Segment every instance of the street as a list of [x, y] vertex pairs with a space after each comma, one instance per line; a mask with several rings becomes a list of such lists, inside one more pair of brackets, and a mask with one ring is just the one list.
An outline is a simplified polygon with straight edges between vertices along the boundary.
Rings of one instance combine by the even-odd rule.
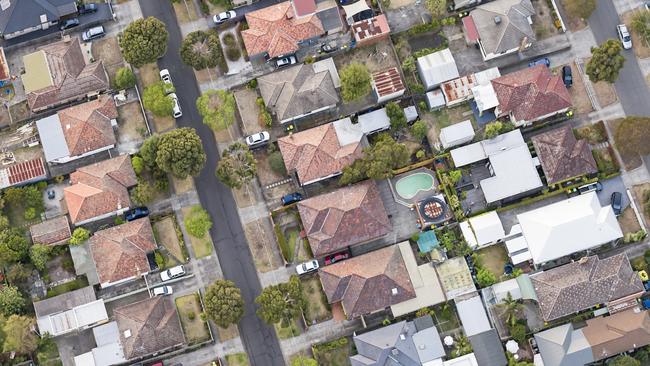
[[195, 177], [195, 183], [202, 205], [210, 214], [214, 223], [210, 233], [226, 279], [232, 280], [240, 288], [246, 307], [244, 316], [239, 324], [241, 338], [250, 360], [251, 365], [285, 365], [284, 360], [277, 337], [273, 329], [256, 316], [254, 302], [255, 298], [262, 290], [252, 256], [245, 237], [231, 190], [219, 182], [214, 173], [219, 159], [219, 154], [213, 132], [203, 124], [194, 103], [200, 93], [193, 71], [180, 61], [179, 48], [182, 38], [171, 3], [166, 1], [139, 0], [144, 17], [154, 16], [164, 22], [169, 33], [167, 54], [158, 61], [160, 69], [167, 68], [175, 82], [176, 91], [184, 115], [176, 121], [179, 127], [192, 127], [196, 129], [203, 142], [207, 160], [205, 167], [199, 176]]

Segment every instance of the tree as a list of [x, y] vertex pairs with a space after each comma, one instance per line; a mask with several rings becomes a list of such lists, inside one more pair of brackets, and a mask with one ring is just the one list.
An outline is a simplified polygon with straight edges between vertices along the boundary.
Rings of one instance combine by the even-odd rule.
[[29, 254], [30, 260], [34, 267], [41, 272], [45, 270], [48, 259], [49, 261], [49, 256], [51, 252], [51, 247], [40, 244], [34, 244], [30, 249]]
[[6, 273], [6, 277], [9, 284], [15, 285], [24, 281], [27, 280], [31, 273], [30, 269], [26, 268], [26, 266], [20, 263], [13, 263], [9, 268]]
[[617, 357], [613, 360], [614, 361], [609, 363], [610, 366], [640, 366], [641, 364], [639, 361], [627, 355], [621, 355]]
[[517, 322], [519, 312], [523, 309], [523, 305], [513, 298], [510, 292], [508, 292], [506, 298], [502, 300], [504, 301], [498, 306], [503, 308], [503, 314], [505, 318], [506, 323], [510, 326], [514, 326]]
[[0, 261], [5, 263], [21, 261], [27, 257], [29, 250], [29, 243], [22, 231], [18, 228], [14, 227], [12, 228], [8, 228], [0, 231]]
[[511, 336], [517, 343], [521, 344], [525, 344], [526, 338], [526, 328], [524, 324], [520, 323], [517, 322], [509, 327], [509, 331]]
[[301, 283], [298, 277], [293, 275], [288, 282], [270, 286], [263, 289], [261, 294], [257, 297], [255, 301], [260, 307], [257, 311], [257, 315], [267, 323], [272, 324], [280, 322], [286, 327], [289, 323], [299, 315], [306, 305], [306, 301], [303, 296]]
[[387, 132], [379, 135], [374, 145], [365, 151], [366, 173], [369, 178], [376, 179], [384, 179], [393, 177], [393, 170], [407, 165], [409, 161], [409, 153], [407, 147], [403, 144], [396, 142]]
[[165, 54], [167, 47], [168, 33], [164, 23], [154, 17], [149, 17], [144, 19], [138, 19], [133, 22], [123, 31], [122, 36], [119, 40], [119, 44], [124, 58], [128, 63], [138, 68], [145, 64], [154, 62]]
[[195, 237], [199, 238], [203, 238], [207, 233], [213, 224], [210, 216], [208, 212], [199, 205], [196, 205], [191, 208], [189, 215], [184, 219], [185, 226], [189, 234]]
[[86, 229], [81, 227], [77, 227], [73, 232], [71, 237], [69, 240], [69, 244], [74, 245], [79, 245], [83, 243], [87, 240], [88, 240], [90, 236], [90, 232]]
[[318, 366], [318, 362], [314, 359], [306, 356], [300, 355], [296, 357], [291, 361], [291, 366]]
[[446, 10], [446, 0], [426, 0], [426, 6], [429, 11], [432, 14], [433, 18], [438, 18], [444, 15]]
[[621, 54], [622, 48], [621, 43], [617, 40], [613, 39], [609, 39], [597, 47], [592, 47], [591, 50], [592, 56], [586, 66], [586, 72], [592, 82], [605, 81], [613, 84], [618, 77], [620, 69], [624, 66], [625, 59]]
[[155, 188], [152, 184], [145, 180], [138, 179], [138, 183], [136, 187], [131, 191], [131, 198], [134, 203], [141, 206], [151, 202], [153, 200], [155, 193]]
[[26, 302], [19, 290], [14, 286], [9, 285], [0, 288], [0, 313], [5, 316], [10, 316], [14, 314], [22, 313], [24, 309]]
[[631, 28], [647, 46], [650, 44], [650, 11], [639, 11], [635, 12], [632, 18]]
[[213, 68], [221, 64], [225, 64], [223, 57], [223, 53], [218, 33], [212, 30], [208, 31], [198, 31], [190, 32], [182, 42], [180, 48], [180, 55], [182, 62], [196, 70], [201, 70], [207, 68]]
[[503, 123], [500, 121], [494, 121], [496, 122], [488, 123], [485, 127], [484, 134], [484, 138], [487, 139], [491, 139], [499, 135], [501, 132], [503, 128]]
[[222, 152], [222, 158], [219, 162], [217, 167], [216, 174], [220, 181], [230, 188], [240, 189], [246, 182], [251, 180], [256, 175], [256, 161], [252, 153], [247, 146], [239, 142], [235, 142]]
[[35, 351], [38, 346], [38, 337], [34, 331], [35, 326], [35, 322], [33, 318], [25, 316], [11, 315], [6, 321], [3, 327], [3, 331], [5, 335], [5, 340], [3, 346], [3, 352], [15, 352], [21, 354], [29, 354]]
[[286, 171], [286, 167], [284, 163], [284, 160], [280, 151], [275, 151], [271, 153], [270, 153], [268, 157], [268, 162], [272, 171], [280, 175], [285, 176], [287, 172]]
[[203, 123], [209, 126], [212, 130], [219, 131], [228, 128], [235, 120], [236, 103], [233, 93], [222, 90], [208, 90], [197, 99], [196, 104], [198, 110], [203, 119]]
[[136, 175], [140, 175], [144, 169], [145, 165], [144, 159], [141, 156], [135, 155], [131, 157], [131, 163], [133, 168]]
[[566, 11], [573, 17], [584, 19], [588, 19], [595, 9], [596, 7], [596, 0], [563, 0], [563, 4]]
[[395, 131], [399, 131], [407, 127], [407, 121], [406, 116], [403, 110], [396, 102], [390, 102], [386, 104], [385, 110], [390, 122], [391, 129]]
[[139, 153], [142, 158], [144, 162], [146, 167], [150, 170], [156, 169], [157, 167], [156, 159], [157, 155], [158, 147], [160, 140], [160, 135], [152, 135], [145, 139], [140, 149]]
[[142, 96], [142, 100], [144, 107], [155, 115], [161, 117], [172, 116], [174, 103], [173, 100], [165, 91], [169, 88], [163, 81], [159, 81], [146, 87], [145, 88]]
[[115, 77], [114, 84], [116, 89], [120, 90], [132, 88], [136, 83], [136, 78], [131, 68], [127, 67], [122, 67], [117, 70]]
[[204, 298], [205, 310], [208, 317], [221, 327], [225, 328], [232, 324], [237, 324], [244, 314], [244, 302], [241, 296], [240, 288], [239, 290], [232, 281], [226, 280], [217, 280], [207, 288]]
[[175, 129], [160, 136], [155, 159], [157, 165], [162, 171], [170, 173], [180, 179], [184, 179], [190, 176], [195, 176], [199, 174], [206, 161], [206, 157], [201, 140], [196, 131], [192, 128], [183, 128]]
[[479, 268], [476, 275], [478, 284], [482, 288], [488, 287], [496, 283], [496, 277], [493, 273], [488, 270], [484, 268]]
[[371, 90], [371, 76], [367, 67], [363, 64], [355, 62], [342, 69], [340, 73], [341, 89], [341, 94], [344, 102], [348, 103], [359, 99], [369, 94]]
[[454, 349], [452, 351], [452, 355], [455, 359], [455, 357], [459, 357], [463, 355], [468, 354], [472, 352], [472, 348], [467, 337], [463, 336], [461, 336], [455, 339]]
[[417, 140], [422, 141], [427, 135], [429, 129], [427, 124], [426, 122], [422, 120], [417, 120], [411, 127], [411, 133]]

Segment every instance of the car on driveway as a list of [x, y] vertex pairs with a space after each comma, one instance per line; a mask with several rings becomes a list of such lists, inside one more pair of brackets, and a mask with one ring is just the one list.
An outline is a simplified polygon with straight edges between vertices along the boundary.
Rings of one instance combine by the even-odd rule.
[[562, 75], [563, 81], [565, 85], [567, 88], [572, 86], [573, 82], [572, 74], [572, 70], [570, 66], [569, 65], [565, 65], [562, 69]]
[[550, 67], [550, 60], [547, 58], [543, 58], [530, 62], [528, 65], [528, 67], [533, 67], [539, 65], [544, 65], [548, 67]]
[[171, 286], [161, 286], [153, 289], [153, 292], [154, 296], [161, 296], [174, 294]]
[[229, 20], [230, 20], [236, 17], [236, 13], [233, 9], [228, 11], [224, 12], [214, 15], [213, 20], [216, 24], [222, 24]]
[[598, 192], [602, 191], [603, 187], [601, 183], [599, 182], [593, 182], [595, 183], [591, 183], [578, 187], [577, 189], [580, 195], [581, 194], [585, 194], [594, 191]]
[[71, 28], [76, 27], [80, 25], [79, 19], [77, 18], [73, 18], [65, 21], [60, 25], [60, 30], [63, 31]]
[[295, 55], [286, 56], [286, 57], [279, 58], [276, 62], [277, 69], [278, 68], [280, 68], [292, 65], [297, 63], [297, 60]]
[[270, 138], [270, 134], [266, 131], [261, 131], [263, 132], [256, 133], [245, 137], [246, 144], [247, 144], [250, 149], [258, 147], [265, 145], [269, 142]]
[[78, 12], [80, 15], [89, 14], [96, 12], [97, 10], [98, 9], [96, 4], [94, 3], [86, 3], [88, 4], [83, 4], [78, 7]]
[[335, 42], [331, 42], [327, 43], [323, 43], [320, 48], [321, 51], [325, 53], [330, 53], [335, 51], [339, 48], [337, 48]]
[[325, 257], [325, 265], [329, 265], [346, 259], [350, 257], [350, 253], [348, 252], [340, 252]]
[[145, 217], [149, 215], [149, 209], [146, 207], [137, 207], [133, 209], [126, 213], [125, 217], [126, 221], [131, 221]]
[[312, 261], [305, 262], [296, 266], [296, 271], [298, 275], [300, 275], [312, 272], [318, 270], [319, 266], [319, 264], [317, 260], [310, 260]]
[[631, 37], [625, 24], [621, 24], [617, 25], [617, 32], [620, 40], [624, 49], [631, 49], [632, 47], [632, 42]]
[[613, 192], [611, 196], [611, 205], [614, 212], [616, 216], [620, 215], [622, 211], [622, 194], [619, 192]]
[[298, 192], [293, 192], [295, 193], [288, 194], [282, 197], [281, 200], [282, 205], [285, 206], [301, 201], [303, 198], [302, 194]]
[[160, 273], [160, 277], [163, 282], [168, 281], [172, 279], [180, 277], [186, 274], [186, 272], [183, 266], [184, 265], [178, 265], [180, 266], [173, 267], [163, 271]]
[[104, 26], [96, 26], [98, 27], [94, 27], [87, 30], [82, 33], [82, 41], [87, 42], [91, 40], [103, 37], [105, 35], [105, 31], [103, 27]]

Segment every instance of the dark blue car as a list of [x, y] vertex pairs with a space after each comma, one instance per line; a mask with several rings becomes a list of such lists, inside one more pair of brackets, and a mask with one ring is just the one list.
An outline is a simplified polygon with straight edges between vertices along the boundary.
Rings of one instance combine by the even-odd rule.
[[149, 211], [147, 207], [138, 207], [129, 211], [125, 216], [126, 221], [131, 221], [148, 216], [149, 215]]
[[303, 197], [299, 192], [296, 192], [286, 195], [281, 198], [281, 202], [283, 206], [289, 205], [300, 201], [304, 198]]

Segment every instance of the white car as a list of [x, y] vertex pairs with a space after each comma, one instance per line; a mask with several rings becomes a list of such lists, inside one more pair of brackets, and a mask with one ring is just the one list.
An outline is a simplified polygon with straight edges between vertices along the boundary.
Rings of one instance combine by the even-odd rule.
[[164, 70], [160, 70], [159, 74], [161, 79], [165, 85], [165, 92], [168, 94], [174, 92], [174, 88], [170, 73], [168, 69], [162, 69]]
[[163, 282], [185, 275], [186, 271], [182, 265], [178, 265], [180, 266], [173, 267], [166, 270], [160, 273], [160, 277]]
[[230, 11], [223, 12], [218, 14], [213, 17], [213, 21], [217, 24], [221, 24], [227, 21], [236, 17], [236, 14], [234, 10], [228, 10]]
[[269, 132], [265, 131], [263, 131], [258, 133], [247, 136], [246, 135], [245, 141], [249, 148], [253, 148], [266, 144], [270, 140], [270, 136]]
[[153, 289], [153, 294], [154, 296], [171, 295], [173, 292], [172, 287], [167, 285], [166, 286], [162, 286], [154, 288]]
[[625, 24], [620, 24], [618, 25], [617, 26], [617, 32], [624, 49], [631, 49], [632, 47], [632, 42], [631, 37]]
[[91, 40], [103, 37], [105, 35], [105, 31], [103, 27], [104, 26], [96, 26], [98, 27], [94, 27], [87, 30], [82, 33], [82, 41], [87, 42]]
[[173, 100], [173, 117], [177, 119], [181, 117], [182, 115], [182, 111], [181, 111], [177, 95], [175, 93], [171, 93], [167, 95]]
[[319, 264], [317, 260], [310, 260], [312, 261], [305, 262], [297, 266], [296, 269], [297, 274], [300, 275], [308, 273], [315, 271], [319, 268]]
[[292, 55], [280, 58], [276, 61], [276, 67], [279, 68], [292, 65], [297, 63], [297, 58], [293, 55]]

